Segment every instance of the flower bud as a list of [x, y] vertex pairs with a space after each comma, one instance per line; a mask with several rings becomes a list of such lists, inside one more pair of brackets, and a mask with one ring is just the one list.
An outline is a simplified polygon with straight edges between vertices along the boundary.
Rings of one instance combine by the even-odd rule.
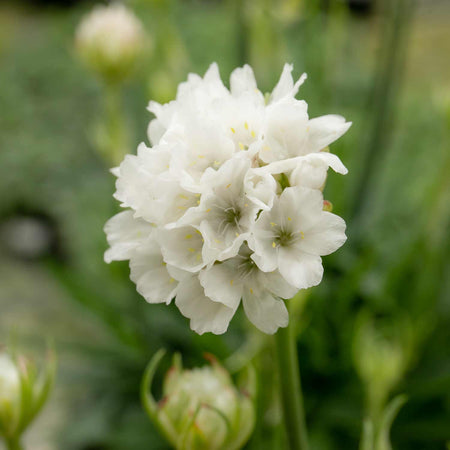
[[140, 53], [143, 49], [143, 43], [145, 39], [145, 35], [142, 25], [135, 15], [123, 5], [118, 3], [113, 3], [108, 6], [98, 6], [82, 20], [76, 32], [76, 46], [80, 56], [91, 69], [99, 74], [108, 82], [119, 82], [126, 78], [132, 70]]
[[[384, 407], [389, 395], [403, 376], [408, 366], [409, 360], [408, 348], [404, 341], [406, 337], [399, 336], [394, 334], [388, 338], [385, 330], [375, 326], [374, 322], [363, 315], [358, 324], [354, 340], [354, 354], [355, 366], [358, 373], [365, 386], [367, 394], [368, 405], [374, 414], [379, 414]], [[400, 326], [395, 330], [398, 334]]]
[[328, 212], [332, 212], [333, 208], [333, 204], [329, 201], [328, 200], [324, 200], [323, 203], [323, 210]]
[[180, 357], [175, 355], [173, 365], [165, 376], [162, 400], [156, 403], [149, 391], [155, 370], [164, 353], [160, 351], [150, 361], [143, 380], [141, 393], [145, 409], [167, 439], [177, 450], [192, 449], [192, 450], [239, 449], [246, 443], [253, 429], [255, 417], [253, 401], [254, 389], [254, 375], [251, 370], [247, 370], [248, 380], [246, 386], [238, 390], [233, 383], [230, 375], [217, 361], [214, 357], [208, 357], [212, 365], [188, 370], [182, 368]]
[[0, 354], [0, 435], [8, 442], [18, 442], [21, 435], [27, 427], [39, 412], [45, 403], [52, 386], [56, 367], [54, 355], [51, 354], [43, 370], [39, 371], [37, 367], [21, 355], [13, 358], [6, 351]]
[[0, 357], [0, 430], [4, 428], [14, 427], [17, 423], [20, 410], [20, 399], [21, 395], [20, 380], [20, 376], [19, 371], [15, 364], [9, 355], [1, 352]]

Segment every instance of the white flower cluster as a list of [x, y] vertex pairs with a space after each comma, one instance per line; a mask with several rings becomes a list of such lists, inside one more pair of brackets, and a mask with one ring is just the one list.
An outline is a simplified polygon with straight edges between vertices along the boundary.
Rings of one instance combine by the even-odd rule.
[[258, 89], [252, 69], [247, 65], [232, 72], [229, 91], [221, 81], [217, 65], [212, 64], [204, 77], [192, 74], [179, 86], [176, 100], [163, 105], [151, 101], [148, 109], [157, 117], [150, 122], [148, 133], [152, 148], [140, 143], [137, 155], [127, 155], [119, 167], [113, 170], [117, 177], [115, 197], [126, 210], [111, 218], [105, 227], [110, 247], [105, 254], [105, 261], [130, 260], [131, 279], [136, 283], [138, 292], [150, 303], [170, 302], [173, 298], [181, 313], [191, 320], [191, 328], [200, 334], [205, 332], [224, 333], [241, 301], [248, 319], [263, 332], [272, 333], [288, 324], [288, 313], [283, 300], [292, 297], [298, 291], [321, 283], [323, 271], [321, 256], [332, 253], [346, 242], [345, 223], [340, 217], [323, 210], [322, 190], [329, 167], [342, 174], [348, 172], [337, 156], [322, 150], [345, 133], [351, 124], [340, 116], [330, 115], [309, 119], [306, 102], [294, 98], [306, 75], [294, 83], [291, 65], [286, 64], [279, 81], [271, 94], [265, 97]]

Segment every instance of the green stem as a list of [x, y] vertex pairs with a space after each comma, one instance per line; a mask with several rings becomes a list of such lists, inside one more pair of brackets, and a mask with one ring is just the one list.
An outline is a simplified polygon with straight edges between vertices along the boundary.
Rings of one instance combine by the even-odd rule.
[[5, 438], [6, 448], [9, 450], [23, 450], [23, 448], [20, 442], [19, 436], [14, 438]]
[[[299, 368], [296, 345], [295, 324], [292, 319], [287, 328], [280, 328], [275, 336], [278, 369], [284, 420], [290, 450], [308, 450], [307, 432], [305, 422]], [[289, 310], [289, 304], [292, 300], [287, 302], [287, 306]]]

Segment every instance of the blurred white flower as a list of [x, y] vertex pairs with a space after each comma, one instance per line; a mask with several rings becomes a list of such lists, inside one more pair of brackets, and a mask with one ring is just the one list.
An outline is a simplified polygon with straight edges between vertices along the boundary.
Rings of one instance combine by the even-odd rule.
[[101, 5], [96, 6], [93, 11], [84, 18], [76, 30], [76, 47], [81, 57], [90, 68], [100, 74], [106, 80], [112, 82], [120, 81], [128, 75], [133, 68], [137, 58], [142, 50], [146, 37], [141, 23], [133, 13], [122, 4], [114, 2], [107, 6]]
[[151, 148], [141, 143], [136, 156], [128, 155], [114, 173], [117, 177], [115, 197], [127, 210], [112, 218], [105, 227], [111, 247], [105, 254], [105, 261], [130, 259], [131, 277], [136, 283], [138, 290], [149, 302], [170, 302], [173, 297], [182, 314], [191, 319], [191, 328], [198, 332], [224, 333], [242, 298], [245, 313], [258, 328], [269, 334], [288, 324], [288, 316], [283, 300], [292, 297], [298, 289], [307, 288], [320, 283], [323, 271], [321, 257], [338, 249], [345, 241], [345, 223], [341, 218], [325, 211], [322, 191], [329, 167], [343, 175], [348, 171], [337, 156], [329, 152], [327, 147], [351, 126], [342, 117], [333, 115], [310, 119], [307, 112], [307, 103], [294, 98], [306, 75], [294, 83], [291, 65], [286, 64], [279, 81], [270, 96], [265, 96], [258, 90], [252, 69], [247, 65], [232, 72], [229, 91], [221, 81], [217, 65], [213, 63], [203, 78], [192, 74], [179, 86], [176, 100], [164, 105], [150, 101], [149, 110], [157, 116], [150, 122], [148, 130]]

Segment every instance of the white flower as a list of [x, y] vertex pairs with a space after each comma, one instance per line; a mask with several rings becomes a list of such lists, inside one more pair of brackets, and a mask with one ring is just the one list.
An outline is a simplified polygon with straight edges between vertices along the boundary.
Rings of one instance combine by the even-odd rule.
[[323, 210], [323, 197], [320, 191], [297, 186], [286, 188], [279, 197], [275, 199], [272, 209], [261, 213], [254, 226], [250, 245], [254, 252], [253, 259], [261, 270], [268, 272], [278, 269], [287, 282], [298, 289], [304, 289], [317, 285], [322, 280], [323, 268], [320, 256], [327, 255], [333, 252], [343, 245], [346, 239], [345, 232], [345, 222], [338, 216]]
[[121, 3], [112, 3], [107, 6], [96, 6], [93, 11], [82, 20], [76, 32], [76, 45], [80, 55], [91, 68], [110, 81], [119, 81], [131, 71], [138, 55], [142, 51], [145, 35], [142, 25], [135, 15]]
[[132, 278], [141, 294], [151, 303], [174, 301], [181, 313], [190, 319], [192, 329], [198, 332], [224, 333], [241, 302], [248, 319], [265, 333], [272, 333], [289, 322], [284, 301], [300, 290], [320, 283], [323, 270], [321, 257], [338, 249], [345, 241], [345, 222], [337, 216], [323, 210], [323, 189], [329, 167], [343, 175], [348, 171], [338, 157], [326, 148], [351, 126], [341, 116], [327, 116], [309, 119], [306, 102], [294, 98], [306, 75], [294, 83], [291, 65], [286, 65], [279, 81], [271, 95], [265, 97], [258, 89], [252, 69], [247, 65], [232, 72], [229, 91], [220, 78], [217, 65], [213, 63], [203, 78], [192, 74], [179, 86], [176, 100], [164, 105], [151, 102], [148, 109], [157, 116], [150, 122], [148, 133], [152, 148], [141, 143], [136, 156], [128, 155], [114, 173], [117, 177], [115, 196], [126, 210], [112, 218], [105, 227], [111, 248], [105, 254], [105, 261], [129, 259]]
[[201, 271], [199, 277], [206, 295], [214, 301], [224, 304], [233, 310], [237, 308], [241, 299], [247, 316], [252, 323], [264, 332], [272, 334], [280, 327], [285, 327], [288, 323], [288, 313], [284, 303], [280, 298], [290, 298], [297, 292], [296, 288], [288, 284], [281, 276], [278, 271], [266, 272], [260, 271], [252, 258], [252, 251], [244, 243], [238, 255], [222, 263], [217, 263], [212, 267]]

